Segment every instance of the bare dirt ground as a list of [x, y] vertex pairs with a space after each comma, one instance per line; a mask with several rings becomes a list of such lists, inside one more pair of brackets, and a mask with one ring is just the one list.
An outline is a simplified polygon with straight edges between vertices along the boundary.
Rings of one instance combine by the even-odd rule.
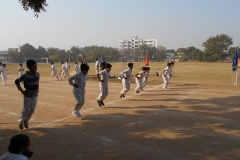
[[31, 149], [35, 152], [31, 160], [71, 160], [80, 159], [84, 160], [95, 159], [131, 159], [184, 160], [235, 160], [240, 159], [240, 126], [239, 89], [220, 87], [199, 86], [193, 82], [188, 84], [179, 82], [176, 84], [173, 76], [170, 82], [170, 89], [162, 89], [161, 84], [163, 79], [159, 78], [159, 85], [147, 85], [144, 92], [138, 95], [132, 91], [137, 86], [132, 80], [131, 90], [124, 99], [119, 99], [119, 92], [122, 88], [121, 83], [109, 82], [110, 93], [105, 101], [105, 107], [98, 107], [96, 101], [99, 92], [98, 81], [89, 79], [86, 88], [86, 101], [81, 111], [82, 118], [75, 118], [71, 114], [75, 101], [70, 88], [66, 79], [62, 81], [55, 81], [53, 77], [42, 77], [40, 83], [40, 91], [37, 108], [32, 118], [29, 123], [31, 129], [25, 130], [18, 129], [18, 124], [17, 120], [22, 108], [23, 99], [21, 94], [17, 90], [14, 83], [15, 75], [10, 75], [8, 81], [8, 86], [0, 86], [0, 155], [7, 151], [8, 144], [10, 139], [13, 135], [22, 133], [30, 136], [31, 142]]

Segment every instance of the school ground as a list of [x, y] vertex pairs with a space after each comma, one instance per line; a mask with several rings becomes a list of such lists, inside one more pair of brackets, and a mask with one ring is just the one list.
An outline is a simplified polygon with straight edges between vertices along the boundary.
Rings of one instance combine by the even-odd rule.
[[[157, 77], [155, 73], [157, 68], [165, 69], [165, 63], [151, 63], [150, 80], [144, 91], [140, 94], [135, 94], [133, 90], [136, 86], [134, 80], [131, 81], [131, 89], [124, 99], [119, 98], [119, 93], [122, 88], [121, 82], [114, 78], [110, 79], [109, 86], [109, 94], [105, 101], [105, 106], [100, 108], [95, 101], [99, 93], [99, 86], [94, 74], [93, 64], [90, 64], [90, 75], [86, 87], [86, 101], [81, 111], [82, 118], [75, 118], [71, 113], [72, 109], [75, 104], [75, 100], [72, 94], [71, 89], [66, 78], [62, 81], [55, 81], [54, 77], [50, 77], [50, 65], [38, 65], [38, 69], [41, 75], [40, 84], [40, 90], [37, 108], [30, 121], [28, 130], [19, 130], [17, 119], [22, 109], [23, 98], [21, 94], [15, 86], [14, 81], [17, 77], [16, 64], [6, 65], [9, 69], [7, 86], [2, 86], [2, 82], [0, 82], [0, 155], [7, 151], [10, 138], [14, 135], [22, 133], [30, 136], [31, 142], [31, 148], [34, 153], [32, 160], [66, 160], [119, 159], [170, 160], [236, 160], [240, 159], [240, 99], [239, 86], [234, 86], [234, 74], [231, 73], [231, 63], [176, 63], [173, 70], [174, 74], [170, 81], [169, 89], [163, 89], [162, 86], [163, 81], [161, 77]], [[123, 64], [119, 63], [113, 63], [111, 74], [118, 76]], [[135, 73], [139, 70], [141, 64], [135, 64]], [[56, 66], [60, 69], [60, 65]]]

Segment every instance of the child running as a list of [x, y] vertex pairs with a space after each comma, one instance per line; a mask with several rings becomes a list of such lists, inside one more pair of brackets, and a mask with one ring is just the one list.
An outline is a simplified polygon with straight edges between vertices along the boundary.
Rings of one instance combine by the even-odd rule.
[[104, 107], [105, 103], [104, 105], [103, 100], [107, 97], [108, 93], [108, 80], [109, 78], [112, 65], [110, 63], [106, 63], [105, 69], [98, 73], [97, 76], [98, 80], [100, 81], [99, 86], [100, 84], [100, 93], [98, 97], [97, 98], [97, 102], [100, 108], [103, 104]]
[[51, 72], [52, 70], [51, 76], [54, 76], [58, 82], [59, 79], [58, 78], [56, 65], [55, 67], [54, 62], [51, 62]]
[[164, 83], [163, 86], [164, 89], [168, 89], [168, 86], [170, 77], [170, 73], [171, 69], [170, 70], [171, 66], [171, 63], [167, 63], [167, 66], [163, 72], [162, 76], [163, 78]]
[[120, 93], [120, 98], [126, 97], [125, 96], [125, 95], [130, 89], [130, 81], [132, 77], [132, 75], [133, 63], [128, 63], [128, 69], [125, 70], [120, 73], [120, 74], [122, 78], [122, 82], [123, 88], [121, 92]]
[[68, 60], [66, 60], [65, 65], [65, 75], [68, 79], [69, 78], [70, 64]]
[[61, 61], [62, 68], [60, 72], [61, 72], [61, 76], [60, 79], [61, 81], [63, 77], [66, 76], [66, 67], [64, 63], [62, 62]]
[[69, 78], [69, 83], [72, 87], [73, 85], [72, 91], [76, 100], [76, 104], [72, 112], [72, 113], [75, 117], [79, 117], [81, 116], [80, 112], [79, 112], [83, 105], [84, 105], [85, 99], [85, 88], [88, 75], [87, 75], [89, 68], [90, 67], [85, 64], [82, 64], [81, 67], [81, 71], [73, 76]]
[[24, 67], [23, 69], [22, 63], [20, 63], [18, 68], [19, 76], [20, 78], [24, 73]]
[[[27, 130], [29, 126], [28, 123], [31, 117], [35, 110], [37, 103], [39, 88], [39, 80], [40, 76], [38, 72], [36, 72], [37, 70], [37, 63], [33, 60], [28, 60], [26, 64], [29, 70], [19, 78], [15, 80], [15, 83], [18, 89], [24, 96], [24, 104], [23, 109], [19, 118], [19, 128], [22, 129], [23, 129], [23, 125]], [[21, 88], [20, 83], [20, 82], [24, 82], [24, 85], [25, 91]]]
[[145, 67], [146, 72], [145, 73], [142, 84], [142, 91], [143, 89], [146, 85], [148, 81], [149, 77], [149, 75], [150, 67]]
[[174, 76], [173, 75], [173, 71], [172, 70], [174, 66], [174, 62], [171, 62], [170, 73], [170, 77]]
[[7, 73], [8, 69], [6, 68], [6, 64], [2, 64], [2, 68], [0, 68], [0, 73], [2, 77], [4, 87], [5, 85], [6, 87], [7, 77]]
[[79, 73], [80, 71], [80, 65], [79, 67], [78, 62], [75, 62], [75, 74]]
[[137, 73], [136, 76], [135, 80], [137, 85], [137, 86], [134, 90], [136, 94], [139, 94], [141, 89], [142, 90], [143, 90], [142, 87], [142, 82], [146, 71], [144, 66], [143, 68], [142, 66], [142, 71]]

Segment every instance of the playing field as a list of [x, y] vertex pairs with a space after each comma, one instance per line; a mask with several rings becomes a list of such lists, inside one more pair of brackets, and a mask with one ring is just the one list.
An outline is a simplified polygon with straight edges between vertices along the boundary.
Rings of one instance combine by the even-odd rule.
[[[239, 86], [233, 86], [234, 76], [231, 72], [231, 63], [176, 63], [173, 69], [174, 73], [170, 81], [169, 89], [163, 89], [162, 86], [163, 81], [161, 77], [157, 77], [155, 73], [157, 68], [165, 69], [166, 63], [151, 63], [150, 80], [144, 91], [140, 94], [136, 95], [133, 90], [136, 86], [135, 81], [131, 80], [131, 89], [127, 94], [126, 98], [122, 99], [119, 98], [119, 93], [122, 88], [121, 82], [115, 78], [111, 78], [109, 84], [109, 94], [105, 101], [105, 106], [100, 108], [95, 101], [99, 93], [99, 85], [96, 79], [93, 64], [90, 64], [89, 78], [86, 87], [86, 102], [81, 110], [82, 118], [77, 118], [73, 117], [71, 112], [75, 104], [75, 100], [71, 92], [71, 88], [66, 78], [62, 81], [56, 81], [50, 74], [50, 65], [38, 65], [38, 70], [41, 74], [39, 98], [36, 110], [29, 124], [29, 130], [22, 130], [18, 129], [18, 118], [23, 106], [23, 97], [16, 87], [13, 81], [18, 77], [17, 70], [18, 64], [8, 64], [9, 71], [7, 86], [2, 86], [2, 81], [0, 84], [0, 155], [7, 151], [10, 138], [14, 135], [22, 133], [30, 136], [31, 142], [31, 148], [34, 153], [32, 160], [71, 160], [80, 159], [85, 160], [108, 159], [113, 159], [126, 160], [130, 159], [159, 160], [240, 160], [240, 97]], [[126, 64], [117, 63], [113, 63], [112, 75], [118, 76], [122, 68], [126, 68]], [[139, 71], [141, 64], [135, 64], [135, 73]], [[61, 65], [57, 65], [59, 71]]]

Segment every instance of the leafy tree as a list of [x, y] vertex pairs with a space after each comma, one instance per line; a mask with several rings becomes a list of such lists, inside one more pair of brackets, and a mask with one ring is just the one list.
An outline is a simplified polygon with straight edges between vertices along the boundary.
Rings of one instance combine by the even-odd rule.
[[33, 10], [35, 15], [34, 16], [38, 18], [38, 14], [42, 11], [46, 12], [44, 11], [46, 11], [45, 8], [46, 7], [49, 5], [46, 3], [46, 0], [19, 0], [19, 1], [21, 4], [24, 10], [27, 11], [30, 9], [32, 9]]
[[24, 58], [38, 58], [37, 51], [36, 53], [36, 48], [33, 46], [27, 43], [25, 44], [24, 45], [20, 47], [20, 52]]
[[[228, 51], [228, 55], [230, 59], [233, 59], [236, 51], [236, 47], [230, 47]], [[240, 57], [240, 51], [238, 48], [238, 57]]]
[[208, 61], [221, 61], [225, 59], [226, 59], [229, 47], [233, 44], [232, 38], [233, 40], [233, 38], [225, 34], [221, 34], [214, 37], [211, 37], [204, 42], [202, 44], [203, 47], [205, 47], [204, 51], [205, 55], [205, 60]]
[[197, 49], [193, 50], [189, 55], [188, 58], [193, 61], [203, 61], [204, 59], [204, 52], [199, 49]]

